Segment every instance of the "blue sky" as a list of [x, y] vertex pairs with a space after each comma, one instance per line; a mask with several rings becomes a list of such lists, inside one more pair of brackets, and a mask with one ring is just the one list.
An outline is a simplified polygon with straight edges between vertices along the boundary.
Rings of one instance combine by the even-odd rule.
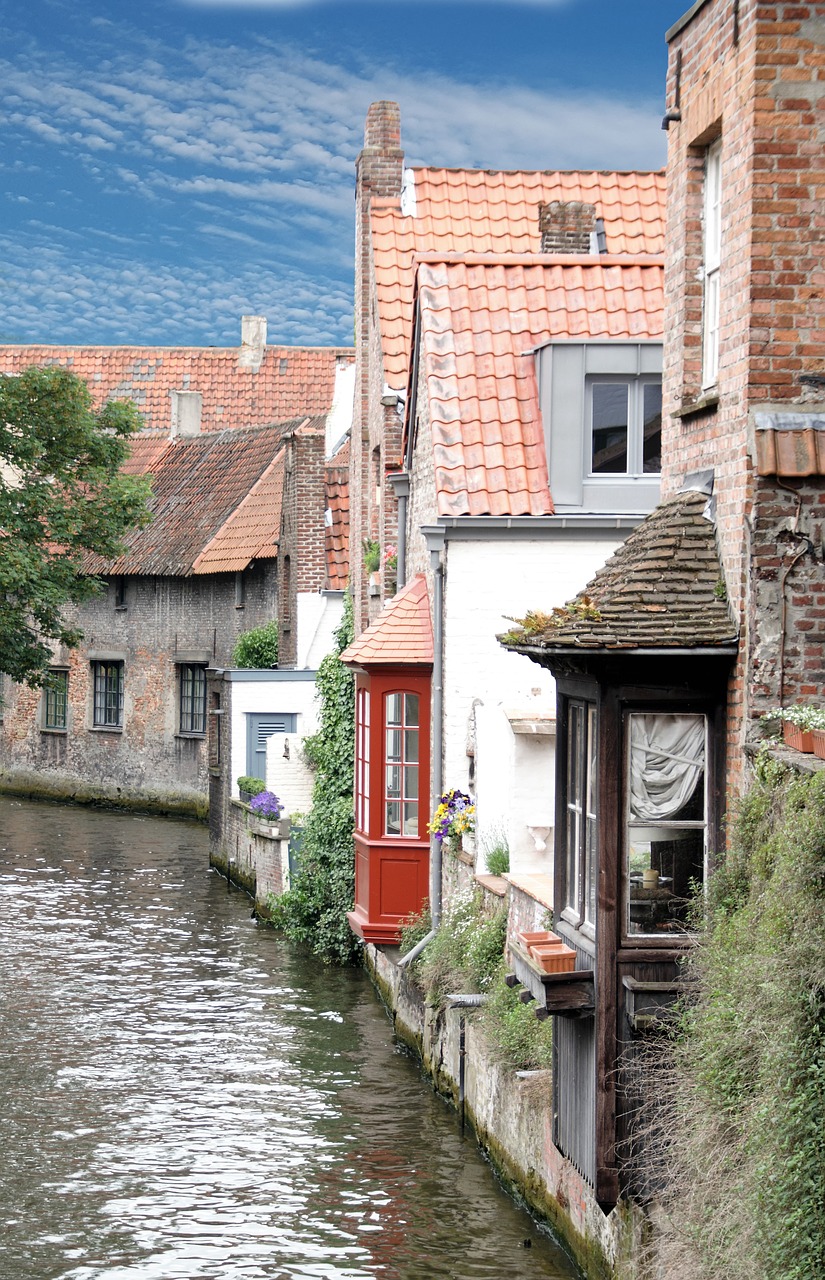
[[0, 0], [0, 341], [140, 345], [238, 345], [241, 314], [266, 314], [271, 343], [351, 343], [354, 166], [370, 101], [391, 97], [401, 104], [402, 142], [409, 163], [497, 168], [652, 168], [664, 164], [664, 31], [688, 6], [688, 0], [540, 0], [360, 0]]

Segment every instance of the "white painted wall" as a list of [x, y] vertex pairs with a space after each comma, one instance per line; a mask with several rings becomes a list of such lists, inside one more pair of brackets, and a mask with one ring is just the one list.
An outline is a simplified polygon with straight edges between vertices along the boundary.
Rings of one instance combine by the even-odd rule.
[[[297, 714], [296, 737], [304, 738], [318, 729], [318, 710], [315, 697], [315, 682], [310, 679], [291, 680], [283, 679], [262, 681], [253, 677], [259, 673], [239, 671], [233, 674], [232, 690], [231, 759], [233, 797], [238, 798], [237, 778], [246, 774], [247, 726], [246, 714], [252, 712], [293, 712]], [[289, 675], [286, 671], [279, 675]]]
[[343, 593], [316, 592], [298, 592], [297, 597], [297, 668], [310, 668], [316, 670], [322, 659], [334, 649], [334, 632], [341, 622], [343, 615]]
[[325, 432], [325, 456], [331, 458], [343, 442], [352, 425], [355, 381], [355, 360], [342, 357], [336, 361], [335, 379], [332, 405], [326, 421]]
[[542, 852], [527, 827], [553, 825], [554, 805], [554, 740], [514, 734], [505, 712], [513, 710], [524, 714], [555, 714], [555, 683], [548, 672], [527, 658], [505, 651], [495, 638], [511, 626], [510, 617], [522, 617], [530, 608], [548, 611], [572, 598], [604, 563], [622, 540], [616, 537], [584, 538], [544, 536], [541, 540], [447, 541], [446, 555], [444, 642], [444, 787], [469, 788], [468, 742], [475, 731], [478, 869], [483, 870], [483, 853], [504, 833], [511, 852], [511, 871], [552, 871], [552, 830]]
[[266, 782], [268, 790], [274, 792], [284, 805], [284, 816], [308, 813], [311, 808], [314, 774], [303, 754], [303, 738], [295, 734], [273, 734], [267, 741], [266, 766]]

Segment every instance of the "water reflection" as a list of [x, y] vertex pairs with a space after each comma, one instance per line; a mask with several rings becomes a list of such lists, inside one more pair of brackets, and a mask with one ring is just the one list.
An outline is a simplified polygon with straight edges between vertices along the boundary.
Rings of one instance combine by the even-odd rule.
[[499, 1190], [471, 1140], [461, 1139], [453, 1117], [422, 1083], [414, 1064], [393, 1049], [384, 1012], [362, 973], [319, 969], [250, 918], [249, 900], [207, 869], [206, 832], [196, 825], [23, 803], [0, 796], [0, 983], [2, 1019], [0, 1146], [0, 1274], [16, 1280], [216, 1280], [330, 1277], [342, 1280], [557, 1279], [575, 1275], [566, 1259]]

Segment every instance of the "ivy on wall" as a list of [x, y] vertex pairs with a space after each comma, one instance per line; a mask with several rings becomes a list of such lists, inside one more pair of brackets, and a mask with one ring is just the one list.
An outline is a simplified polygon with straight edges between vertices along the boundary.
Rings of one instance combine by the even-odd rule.
[[335, 635], [336, 649], [321, 662], [316, 679], [316, 694], [320, 703], [320, 729], [304, 743], [304, 752], [315, 773], [312, 807], [304, 822], [299, 867], [288, 892], [268, 902], [272, 923], [292, 941], [305, 944], [325, 963], [351, 964], [360, 958], [360, 943], [350, 929], [346, 916], [354, 902], [354, 816], [353, 797], [355, 717], [353, 676], [338, 657], [354, 638], [352, 600], [347, 592], [343, 620]]
[[673, 1121], [666, 1153], [671, 1186], [670, 1205], [678, 1250], [686, 1240], [695, 1247], [690, 1280], [751, 1280], [758, 1275], [777, 1280], [806, 1280], [825, 1275], [825, 853], [825, 774], [798, 777], [767, 757], [757, 767], [757, 779], [741, 807], [726, 862], [710, 883], [707, 922], [690, 968], [696, 991], [684, 1010], [670, 1064], [673, 1093]]

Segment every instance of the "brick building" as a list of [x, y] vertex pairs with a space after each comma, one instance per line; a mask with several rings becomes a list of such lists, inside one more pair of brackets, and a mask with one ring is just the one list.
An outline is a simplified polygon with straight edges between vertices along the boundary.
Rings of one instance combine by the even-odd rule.
[[[6, 687], [0, 734], [0, 763], [4, 784], [18, 789], [203, 812], [206, 806], [206, 670], [229, 667], [235, 642], [243, 631], [272, 620], [280, 621], [280, 664], [310, 668], [326, 650], [340, 612], [347, 571], [345, 454], [334, 458], [349, 430], [354, 363], [347, 349], [267, 347], [265, 320], [245, 316], [240, 350], [0, 347], [0, 368], [10, 374], [36, 363], [62, 363], [86, 379], [98, 404], [110, 397], [134, 398], [148, 425], [133, 441], [128, 470], [152, 476], [151, 524], [127, 537], [124, 557], [110, 564], [92, 560], [87, 567], [105, 581], [105, 593], [76, 610], [84, 641], [76, 651], [56, 649], [50, 686], [42, 693], [21, 685]], [[260, 698], [242, 728], [262, 733]]]
[[825, 668], [821, 624], [825, 616], [822, 291], [823, 69], [825, 65], [825, 5], [699, 0], [668, 33], [668, 196], [662, 456], [663, 500], [564, 612], [509, 637], [506, 645], [556, 675], [558, 736], [556, 781], [555, 928], [577, 956], [568, 996], [541, 994], [555, 1021], [554, 1142], [592, 1185], [607, 1212], [623, 1194], [646, 1198], [655, 1190], [638, 1159], [645, 1143], [634, 1122], [644, 1088], [644, 1040], [679, 991], [680, 961], [692, 944], [688, 903], [724, 841], [725, 803], [746, 781], [748, 749], [763, 710], [797, 701], [822, 702]]

